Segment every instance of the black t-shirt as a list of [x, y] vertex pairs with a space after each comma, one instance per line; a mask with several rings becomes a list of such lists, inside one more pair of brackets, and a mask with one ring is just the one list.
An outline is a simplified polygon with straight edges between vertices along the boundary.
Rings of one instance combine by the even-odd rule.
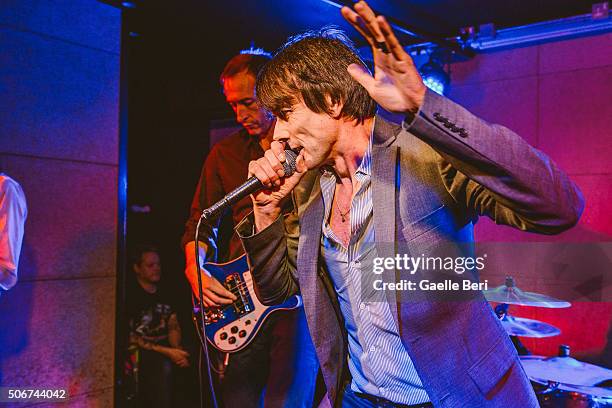
[[167, 346], [168, 344], [168, 321], [171, 315], [177, 312], [174, 304], [166, 292], [160, 288], [153, 294], [146, 292], [139, 284], [135, 284], [128, 293], [128, 318], [130, 332], [142, 337], [144, 341]]

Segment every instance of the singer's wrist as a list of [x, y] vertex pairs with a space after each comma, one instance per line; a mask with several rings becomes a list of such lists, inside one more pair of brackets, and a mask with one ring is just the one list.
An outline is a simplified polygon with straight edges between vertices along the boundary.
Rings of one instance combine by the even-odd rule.
[[272, 207], [268, 206], [259, 206], [255, 205], [253, 210], [256, 232], [262, 231], [274, 222], [281, 214], [281, 208], [276, 206]]

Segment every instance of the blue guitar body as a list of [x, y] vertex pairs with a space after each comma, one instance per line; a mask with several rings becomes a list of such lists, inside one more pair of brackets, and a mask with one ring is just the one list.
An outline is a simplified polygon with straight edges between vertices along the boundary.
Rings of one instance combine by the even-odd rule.
[[[254, 292], [252, 277], [245, 255], [227, 263], [220, 264], [214, 263], [206, 263], [203, 268], [207, 271], [238, 298], [233, 304], [206, 308], [204, 312], [205, 328], [205, 336], [212, 345], [220, 351], [228, 353], [236, 352], [246, 347], [255, 337], [268, 316], [275, 311], [296, 309], [302, 305], [301, 297], [296, 295], [280, 304], [272, 306], [266, 306], [261, 303]], [[201, 323], [197, 299], [194, 299], [194, 319], [198, 328], [201, 329]]]

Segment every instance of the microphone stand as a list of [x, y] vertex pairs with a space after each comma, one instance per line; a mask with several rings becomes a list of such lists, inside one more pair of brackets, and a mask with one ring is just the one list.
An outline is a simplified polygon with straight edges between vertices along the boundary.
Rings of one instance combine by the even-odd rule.
[[[213, 402], [213, 408], [218, 408], [211, 372], [205, 324], [203, 298], [203, 292], [200, 261], [199, 254], [199, 229], [203, 220], [209, 222], [221, 214], [226, 209], [238, 201], [243, 197], [261, 188], [262, 184], [257, 178], [252, 177], [246, 182], [226, 195], [219, 201], [203, 211], [196, 227], [195, 238], [195, 256], [198, 282], [199, 296], [199, 303], [201, 324], [204, 336], [203, 346], [205, 359], [209, 380], [209, 385]], [[283, 165], [286, 177], [295, 173], [296, 161], [299, 151], [295, 151], [290, 149], [285, 149], [285, 155], [286, 159]]]
[[[208, 211], [204, 211], [201, 216], [197, 224], [195, 232], [195, 256], [198, 284], [198, 301], [200, 314], [201, 324], [203, 335], [202, 347], [204, 355], [204, 361], [206, 365], [213, 408], [218, 408], [218, 405], [215, 392], [214, 387], [210, 364], [210, 358], [208, 348], [208, 342], [206, 334], [206, 327], [204, 315], [203, 292], [203, 288], [199, 252], [199, 231], [202, 221], [210, 222], [211, 218], [210, 217], [211, 213]], [[199, 370], [200, 380], [200, 388], [202, 392], [201, 366]], [[201, 403], [204, 401], [201, 395]]]

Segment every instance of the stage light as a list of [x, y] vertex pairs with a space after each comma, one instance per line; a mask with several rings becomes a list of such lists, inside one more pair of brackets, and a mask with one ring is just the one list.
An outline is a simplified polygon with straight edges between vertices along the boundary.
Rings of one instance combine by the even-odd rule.
[[419, 70], [425, 85], [438, 94], [443, 95], [448, 91], [450, 84], [450, 78], [448, 74], [437, 60], [431, 58], [427, 63], [422, 65]]
[[273, 57], [271, 53], [266, 51], [262, 48], [255, 48], [255, 46], [254, 41], [251, 41], [251, 44], [249, 49], [244, 49], [240, 51], [240, 54], [257, 55], [261, 55], [269, 58]]

